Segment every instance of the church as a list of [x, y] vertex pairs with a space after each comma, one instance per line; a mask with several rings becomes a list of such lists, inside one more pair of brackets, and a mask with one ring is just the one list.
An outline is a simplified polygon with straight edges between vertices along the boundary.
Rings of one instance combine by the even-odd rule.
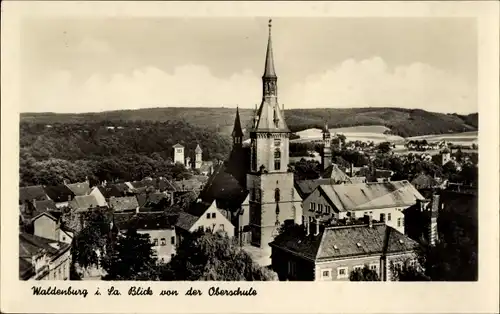
[[211, 204], [215, 201], [217, 208], [231, 221], [235, 228], [235, 236], [241, 245], [256, 253], [264, 264], [270, 263], [271, 250], [269, 244], [278, 233], [281, 226], [287, 223], [295, 223], [300, 224], [302, 219], [302, 199], [295, 189], [293, 172], [289, 169], [289, 141], [291, 133], [285, 121], [284, 114], [284, 108], [279, 106], [277, 77], [274, 64], [271, 32], [272, 28], [271, 21], [269, 21], [269, 31], [264, 71], [262, 78], [262, 96], [260, 107], [255, 111], [249, 131], [250, 139], [250, 147], [243, 147], [243, 133], [238, 108], [236, 114], [232, 135], [233, 145], [229, 159], [223, 164], [217, 167], [201, 193], [198, 201], [207, 204]]

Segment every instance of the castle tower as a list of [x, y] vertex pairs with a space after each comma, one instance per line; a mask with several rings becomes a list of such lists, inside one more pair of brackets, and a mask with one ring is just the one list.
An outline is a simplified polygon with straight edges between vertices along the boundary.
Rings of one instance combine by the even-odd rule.
[[250, 193], [250, 215], [249, 220], [251, 228], [251, 244], [262, 249], [265, 257], [270, 258], [270, 248], [268, 244], [273, 241], [281, 224], [291, 221], [300, 224], [302, 215], [301, 200], [294, 188], [293, 173], [288, 171], [289, 155], [289, 138], [291, 133], [286, 124], [283, 114], [278, 105], [277, 92], [277, 78], [274, 66], [270, 19], [269, 24], [269, 34], [264, 73], [262, 77], [263, 94], [261, 104], [254, 117], [253, 127], [250, 131], [251, 144], [250, 169], [247, 175], [247, 188]]
[[198, 143], [195, 149], [195, 169], [200, 169], [202, 165], [202, 150]]
[[179, 144], [175, 144], [173, 147], [174, 151], [174, 164], [177, 163], [181, 163], [179, 164], [185, 165], [184, 154], [184, 146], [183, 146]]
[[330, 167], [332, 162], [331, 141], [331, 135], [326, 122], [322, 132], [323, 140], [323, 145], [324, 145], [322, 154], [322, 158], [321, 163], [322, 161], [323, 170], [325, 170], [329, 167]]

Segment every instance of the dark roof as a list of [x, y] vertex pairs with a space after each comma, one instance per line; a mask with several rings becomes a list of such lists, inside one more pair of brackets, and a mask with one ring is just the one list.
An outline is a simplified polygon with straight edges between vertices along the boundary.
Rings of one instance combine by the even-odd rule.
[[117, 183], [113, 184], [109, 184], [106, 186], [112, 186], [118, 190], [123, 193], [127, 192], [130, 188], [129, 187], [126, 183]]
[[51, 199], [56, 202], [66, 202], [71, 200], [75, 195], [66, 185], [56, 185], [54, 186], [45, 186], [44, 188], [46, 193], [50, 198]]
[[305, 258], [316, 261], [332, 259], [338, 259], [371, 254], [382, 254], [400, 253], [412, 251], [418, 247], [418, 243], [384, 223], [374, 223], [372, 227], [365, 225], [356, 225], [337, 227], [330, 227], [326, 228], [316, 236], [312, 235], [301, 237], [294, 235], [282, 234], [276, 237], [271, 246], [285, 249]]
[[124, 191], [116, 186], [117, 185], [107, 185], [105, 186], [98, 186], [98, 188], [102, 195], [107, 199], [111, 198], [112, 197], [120, 197], [124, 196], [125, 191]]
[[81, 182], [77, 183], [67, 184], [67, 187], [73, 192], [75, 196], [82, 196], [86, 195], [91, 192], [90, 186], [88, 182]]
[[44, 189], [40, 184], [36, 186], [20, 187], [19, 190], [19, 200], [23, 202], [25, 201], [38, 200], [44, 200], [48, 199], [48, 198]]
[[177, 191], [191, 191], [200, 190], [202, 186], [201, 182], [195, 179], [186, 179], [188, 180], [183, 180], [173, 181], [172, 183]]
[[34, 206], [37, 212], [38, 211], [44, 211], [53, 210], [57, 211], [58, 209], [56, 206], [55, 202], [52, 200], [45, 200], [41, 201], [34, 201]]
[[97, 200], [94, 195], [87, 195], [79, 196], [77, 195], [70, 203], [70, 207], [71, 207], [76, 210], [81, 209], [87, 209], [92, 208], [99, 207], [98, 201]]
[[177, 215], [176, 227], [178, 227], [184, 230], [189, 231], [194, 224], [198, 221], [199, 217], [197, 217], [185, 212], [179, 212], [178, 217]]
[[412, 180], [411, 183], [413, 185], [418, 189], [425, 189], [434, 187], [437, 183], [435, 179], [429, 175], [421, 173]]
[[43, 250], [52, 258], [56, 257], [70, 248], [70, 244], [69, 244], [35, 236], [27, 233], [21, 232], [19, 235], [19, 274], [21, 279], [27, 279], [36, 273], [32, 264], [32, 257]]
[[51, 210], [47, 211], [45, 210], [41, 210], [33, 213], [33, 214], [31, 217], [32, 221], [37, 218], [41, 215], [44, 214], [48, 215], [52, 218], [57, 221], [59, 221], [62, 216], [62, 212], [59, 210]]
[[119, 223], [121, 224], [116, 226], [121, 230], [131, 229], [142, 230], [151, 230], [172, 229], [175, 223], [176, 217], [168, 215], [162, 212], [163, 213], [140, 213], [136, 214], [126, 221]]
[[239, 111], [238, 106], [236, 112], [236, 113], [233, 130], [232, 133], [232, 137], [243, 137], [244, 134], [243, 133], [240, 120]]
[[325, 184], [335, 184], [335, 181], [329, 178], [319, 178], [321, 179], [302, 180], [296, 181], [294, 185], [296, 189], [300, 196], [304, 199], [308, 196], [319, 186]]
[[351, 183], [350, 177], [340, 169], [336, 164], [333, 164], [328, 167], [322, 171], [321, 178], [326, 179], [331, 179], [339, 183]]
[[155, 184], [156, 184], [155, 180], [150, 179], [146, 179], [139, 181], [134, 181], [129, 183], [136, 189], [139, 189], [144, 188], [151, 187], [155, 188]]
[[200, 198], [205, 202], [210, 204], [215, 200], [219, 208], [230, 209], [234, 209], [239, 208], [249, 193], [240, 183], [225, 165], [220, 165], [209, 178], [203, 190], [200, 194]]
[[133, 210], [135, 211], [139, 205], [136, 197], [134, 196], [127, 196], [123, 197], [116, 197], [118, 198], [113, 197], [109, 199], [109, 204], [111, 208], [115, 211], [124, 211]]
[[185, 211], [188, 213], [196, 217], [201, 217], [211, 205], [213, 203], [199, 202], [193, 202]]
[[140, 194], [136, 195], [137, 200], [138, 204], [139, 207], [148, 206], [152, 204], [157, 204], [161, 202], [162, 200], [167, 198], [167, 195], [166, 195], [162, 193], [150, 193], [148, 194]]
[[155, 186], [160, 192], [169, 191], [175, 191], [176, 189], [174, 185], [168, 180], [164, 178], [158, 178], [157, 180], [156, 178]]
[[117, 212], [113, 213], [113, 224], [119, 229], [126, 229], [123, 227], [126, 227], [129, 220], [137, 214], [135, 212], [131, 213], [115, 213]]

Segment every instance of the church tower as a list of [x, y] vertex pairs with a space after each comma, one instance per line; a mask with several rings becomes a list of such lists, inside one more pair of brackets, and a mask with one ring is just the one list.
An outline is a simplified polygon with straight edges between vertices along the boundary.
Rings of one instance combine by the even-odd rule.
[[239, 108], [237, 107], [235, 120], [233, 129], [232, 133], [233, 143], [233, 149], [237, 149], [242, 147], [243, 133], [241, 126], [240, 118], [239, 113]]
[[195, 149], [195, 169], [200, 169], [202, 165], [202, 150], [198, 143]]
[[252, 245], [259, 247], [270, 255], [270, 248], [268, 244], [272, 242], [282, 224], [286, 222], [300, 223], [302, 214], [301, 201], [294, 187], [293, 173], [288, 170], [289, 158], [289, 138], [291, 133], [285, 122], [283, 111], [279, 107], [277, 96], [277, 77], [274, 66], [271, 31], [271, 19], [269, 25], [269, 34], [264, 72], [262, 79], [263, 94], [261, 104], [254, 116], [252, 129], [250, 131], [250, 167], [247, 177], [247, 188], [249, 192], [250, 212], [249, 222], [251, 227], [251, 241]]
[[331, 166], [332, 161], [331, 142], [331, 135], [326, 122], [322, 132], [323, 140], [323, 146], [324, 144], [322, 155], [322, 161], [321, 159], [323, 170], [325, 170]]

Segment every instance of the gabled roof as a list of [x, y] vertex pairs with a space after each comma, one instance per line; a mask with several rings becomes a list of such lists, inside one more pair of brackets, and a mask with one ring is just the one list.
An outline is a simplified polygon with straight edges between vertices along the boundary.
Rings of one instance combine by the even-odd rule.
[[46, 193], [50, 198], [51, 199], [56, 202], [66, 202], [71, 200], [75, 195], [66, 185], [60, 184], [62, 185], [49, 186], [45, 186], [44, 189]]
[[139, 205], [137, 198], [134, 196], [127, 196], [123, 197], [113, 197], [109, 199], [109, 203], [110, 207], [114, 209], [116, 212], [133, 210], [135, 211]]
[[172, 184], [175, 187], [176, 191], [191, 191], [200, 190], [202, 185], [198, 180], [194, 179], [182, 179], [184, 180], [173, 181]]
[[119, 222], [117, 226], [120, 230], [134, 229], [139, 230], [153, 230], [172, 229], [175, 223], [176, 217], [170, 216], [163, 213], [138, 213], [131, 217], [127, 221]]
[[44, 200], [42, 201], [34, 201], [34, 206], [37, 212], [45, 211], [53, 210], [57, 211], [58, 209], [56, 206], [55, 202], [51, 200]]
[[418, 247], [418, 243], [384, 223], [374, 223], [372, 227], [365, 225], [354, 225], [338, 227], [330, 227], [326, 228], [316, 236], [312, 235], [300, 237], [284, 234], [277, 236], [270, 246], [284, 249], [304, 258], [315, 261], [334, 259], [339, 259], [372, 254], [389, 254], [409, 252], [414, 250]]
[[125, 191], [123, 191], [115, 185], [109, 185], [105, 186], [98, 186], [98, 188], [102, 195], [107, 199], [111, 198], [112, 197], [120, 197], [124, 196]]
[[320, 185], [319, 188], [333, 205], [340, 211], [365, 210], [370, 209], [392, 207], [414, 205], [419, 200], [426, 200], [407, 180], [404, 181], [366, 183], [334, 185]]
[[19, 200], [23, 202], [25, 201], [38, 200], [44, 200], [48, 199], [48, 198], [44, 189], [41, 185], [35, 185], [37, 186], [20, 187], [19, 190]]
[[183, 148], [185, 147], [178, 143], [174, 145], [173, 144], [173, 148]]
[[85, 195], [81, 196], [75, 196], [75, 197], [70, 203], [70, 207], [71, 207], [76, 210], [81, 209], [87, 209], [97, 207], [99, 207], [99, 204], [96, 198], [92, 195]]
[[88, 182], [81, 182], [77, 183], [67, 184], [67, 187], [73, 192], [75, 196], [82, 196], [86, 195], [91, 192], [90, 186]]
[[38, 211], [33, 215], [32, 220], [33, 221], [44, 215], [48, 217], [57, 222], [58, 221], [59, 221], [62, 216], [62, 212], [60, 211]]
[[329, 178], [319, 178], [321, 179], [304, 180], [300, 180], [295, 182], [295, 187], [300, 196], [304, 199], [312, 193], [318, 186], [328, 184], [336, 184], [334, 183], [336, 182]]
[[191, 227], [198, 221], [199, 217], [190, 214], [185, 212], [179, 212], [177, 219], [176, 225], [175, 226], [181, 229], [188, 231], [190, 231]]
[[145, 206], [148, 204], [157, 204], [164, 199], [168, 198], [165, 194], [161, 193], [150, 193], [148, 194], [140, 194], [136, 195], [138, 206], [141, 207]]
[[332, 164], [322, 172], [321, 177], [325, 179], [331, 179], [339, 183], [351, 183], [349, 176], [342, 171], [336, 164]]
[[175, 187], [172, 183], [172, 182], [164, 178], [158, 178], [155, 183], [156, 188], [161, 192], [168, 191], [175, 191], [176, 188]]
[[435, 179], [429, 175], [422, 173], [421, 173], [412, 180], [411, 183], [413, 185], [418, 189], [424, 189], [431, 188], [437, 185], [437, 183]]

